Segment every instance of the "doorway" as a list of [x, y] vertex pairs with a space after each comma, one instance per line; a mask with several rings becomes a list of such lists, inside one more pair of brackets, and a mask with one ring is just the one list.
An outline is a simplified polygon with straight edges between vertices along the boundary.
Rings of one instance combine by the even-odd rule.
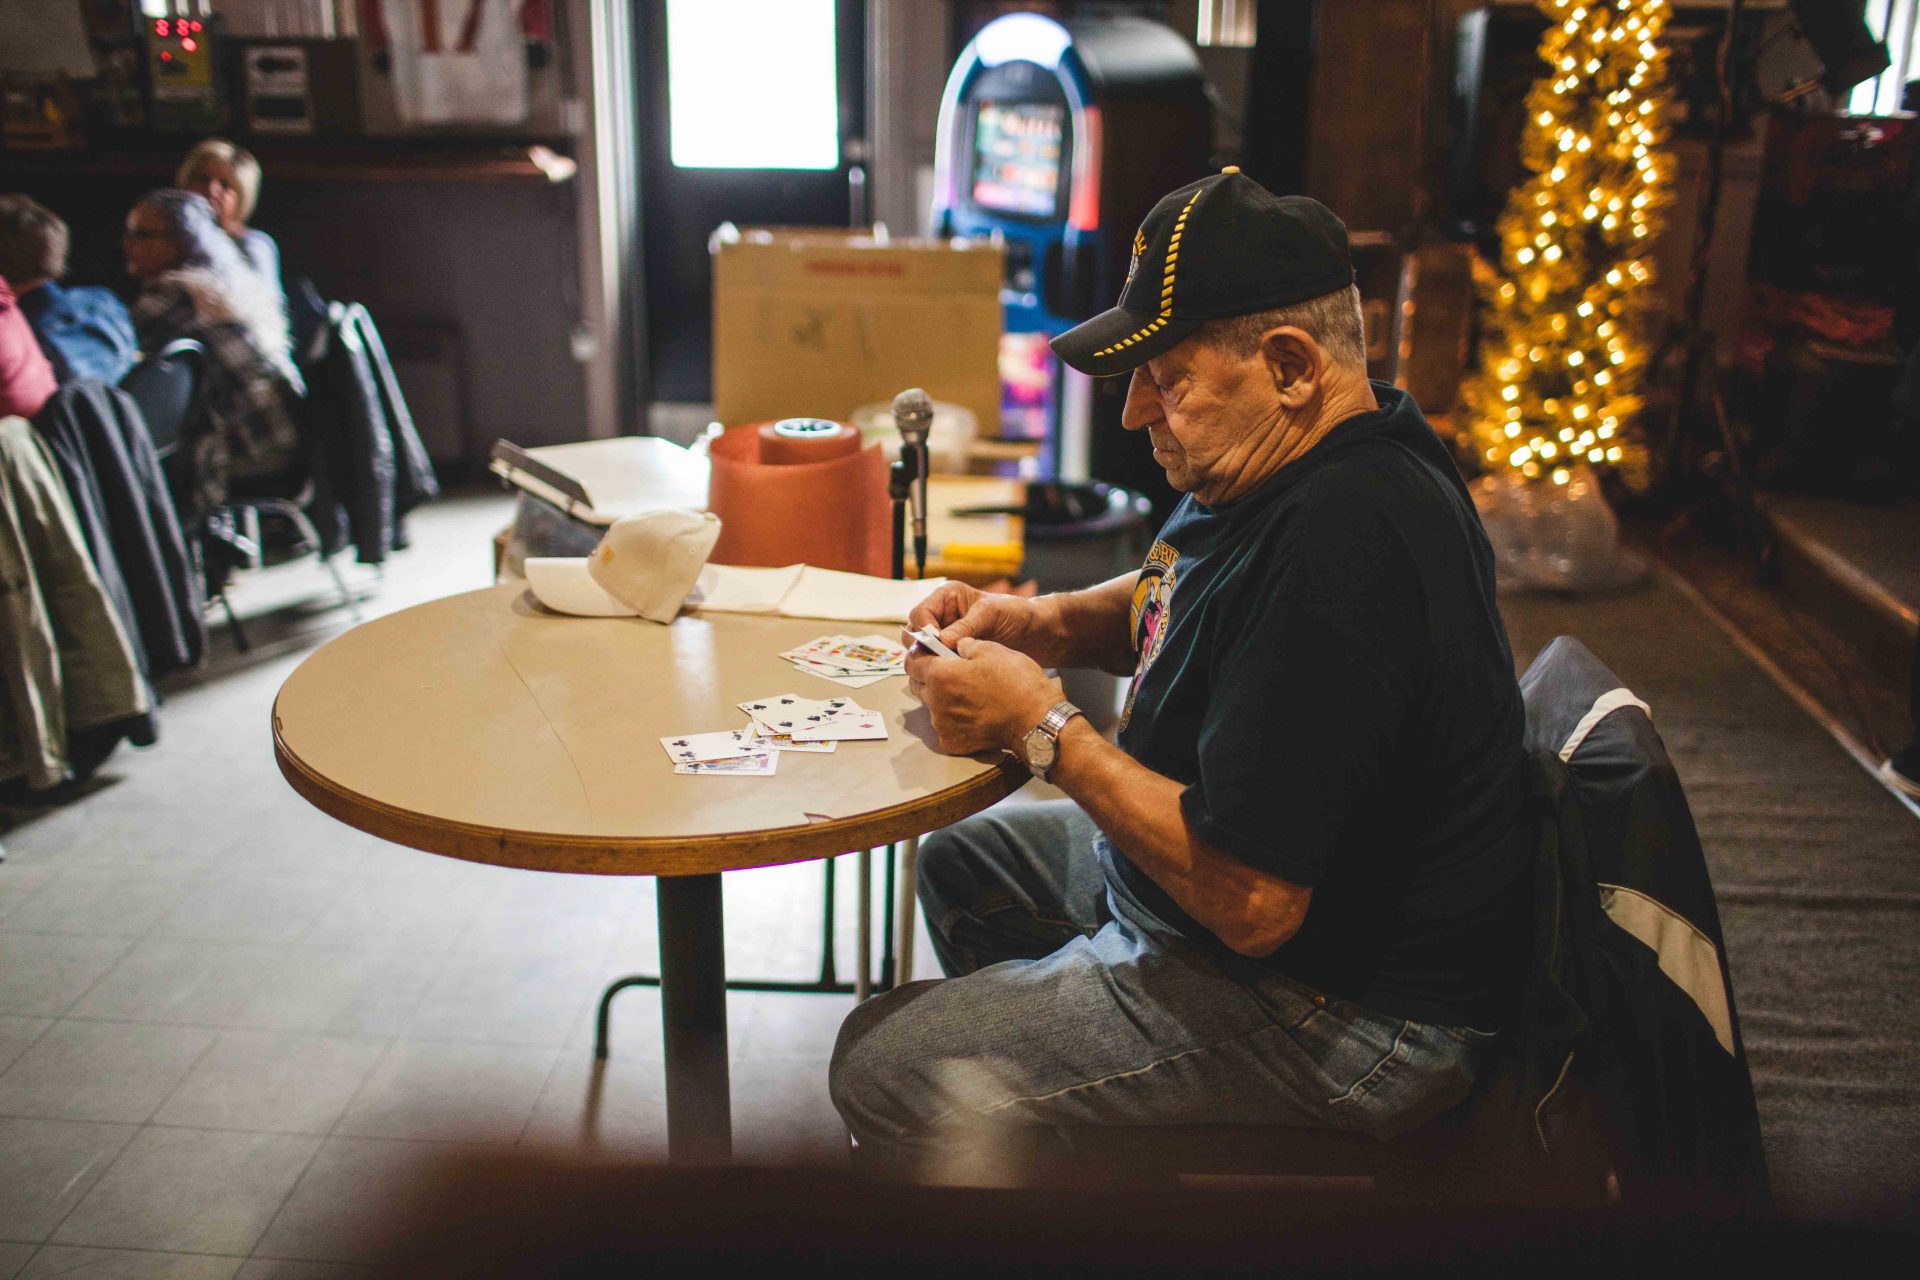
[[705, 405], [711, 401], [711, 263], [707, 241], [717, 225], [847, 226], [866, 211], [856, 208], [854, 166], [864, 181], [866, 118], [866, 0], [649, 0], [638, 7], [641, 209], [650, 381], [654, 401]]

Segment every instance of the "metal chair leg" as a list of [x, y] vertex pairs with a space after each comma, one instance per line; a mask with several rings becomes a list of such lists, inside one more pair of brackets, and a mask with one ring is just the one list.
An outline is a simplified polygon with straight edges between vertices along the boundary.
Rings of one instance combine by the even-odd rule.
[[878, 990], [891, 991], [897, 985], [894, 942], [895, 884], [899, 845], [897, 841], [884, 846], [882, 886], [880, 895], [881, 909], [880, 937], [882, 943], [878, 971]]
[[357, 624], [363, 621], [363, 616], [333, 558], [322, 554], [319, 560], [332, 578], [352, 621]]
[[838, 856], [823, 859], [824, 878], [822, 921], [822, 955], [819, 981], [824, 987], [838, 983], [834, 942], [836, 919], [836, 873]]
[[898, 905], [894, 923], [897, 929], [897, 986], [912, 981], [914, 977], [915, 928], [917, 909], [917, 866], [918, 836], [901, 841], [897, 887]]
[[225, 614], [234, 637], [237, 650], [242, 653], [248, 653], [251, 648], [246, 632], [224, 591], [217, 597]]
[[313, 550], [332, 579], [344, 605], [355, 624], [363, 620], [356, 601], [349, 589], [333, 557], [327, 555], [317, 530], [305, 513], [296, 506], [290, 505], [285, 508], [285, 513], [303, 539]]
[[258, 509], [244, 504], [239, 507], [241, 534], [245, 544], [248, 548], [249, 568], [258, 569], [264, 564], [264, 542], [262, 537]]
[[871, 908], [872, 886], [872, 850], [862, 848], [857, 857], [859, 881], [858, 890], [858, 929], [857, 972], [854, 992], [856, 1003], [863, 1002], [871, 995], [872, 971], [872, 913]]
[[242, 507], [257, 536], [259, 514], [269, 512], [288, 521], [306, 548], [312, 551], [331, 578], [343, 604], [354, 624], [363, 621], [357, 602], [333, 558], [326, 554], [322, 540], [316, 528], [297, 502], [280, 499], [254, 501]]

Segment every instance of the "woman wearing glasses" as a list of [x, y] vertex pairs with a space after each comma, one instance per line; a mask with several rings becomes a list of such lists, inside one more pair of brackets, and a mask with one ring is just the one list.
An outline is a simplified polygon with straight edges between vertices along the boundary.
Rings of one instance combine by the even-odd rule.
[[131, 309], [142, 351], [150, 355], [183, 337], [198, 341], [206, 352], [201, 422], [190, 441], [192, 498], [202, 510], [225, 502], [234, 480], [270, 480], [295, 469], [300, 441], [296, 421], [304, 388], [290, 355], [287, 322], [277, 294], [248, 263], [203, 196], [177, 189], [160, 189], [145, 196], [129, 214], [122, 242], [126, 268], [142, 288]]

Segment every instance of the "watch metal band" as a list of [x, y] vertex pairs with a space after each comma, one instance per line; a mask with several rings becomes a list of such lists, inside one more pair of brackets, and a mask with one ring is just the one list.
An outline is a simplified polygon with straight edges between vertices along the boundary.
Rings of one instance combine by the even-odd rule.
[[1038, 734], [1046, 740], [1051, 750], [1051, 758], [1043, 766], [1030, 758], [1027, 762], [1029, 771], [1042, 781], [1046, 782], [1053, 766], [1057, 762], [1059, 735], [1068, 721], [1075, 716], [1084, 714], [1069, 701], [1063, 700], [1052, 706], [1037, 726], [1030, 731], [1028, 737]]
[[1071, 701], [1063, 700], [1052, 706], [1037, 727], [1050, 738], [1057, 741], [1059, 734], [1072, 717], [1083, 713]]

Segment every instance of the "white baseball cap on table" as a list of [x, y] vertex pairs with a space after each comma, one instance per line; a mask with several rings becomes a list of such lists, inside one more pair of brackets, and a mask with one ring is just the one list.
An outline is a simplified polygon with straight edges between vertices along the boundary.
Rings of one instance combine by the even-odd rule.
[[542, 605], [557, 612], [596, 617], [643, 617], [662, 624], [671, 622], [693, 590], [722, 528], [719, 517], [709, 512], [669, 509], [641, 513], [616, 520], [587, 558], [527, 558], [525, 565], [529, 585]]

